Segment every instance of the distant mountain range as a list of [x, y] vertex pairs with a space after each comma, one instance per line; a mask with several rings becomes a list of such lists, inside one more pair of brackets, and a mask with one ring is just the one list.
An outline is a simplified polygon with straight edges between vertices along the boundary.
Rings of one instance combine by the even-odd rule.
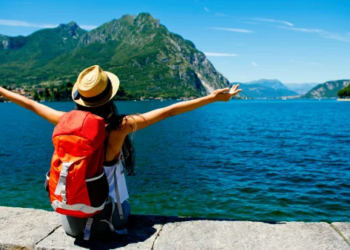
[[298, 93], [287, 88], [283, 83], [278, 80], [274, 79], [273, 80], [267, 79], [260, 79], [260, 80], [248, 82], [246, 83], [239, 83], [242, 90], [241, 95], [243, 96], [255, 98], [278, 98], [288, 96], [298, 96]]
[[203, 53], [197, 49], [193, 43], [176, 34], [172, 33], [156, 19], [147, 13], [142, 13], [137, 16], [126, 15], [119, 19], [115, 19], [102, 25], [95, 29], [88, 32], [82, 29], [74, 22], [60, 25], [56, 28], [40, 30], [28, 36], [11, 37], [0, 35], [0, 85], [6, 84], [27, 85], [49, 82], [59, 85], [68, 82], [75, 82], [78, 75], [82, 70], [92, 65], [99, 64], [103, 70], [110, 71], [118, 75], [125, 92], [131, 93], [136, 97], [146, 96], [173, 97], [206, 95], [215, 89], [226, 87], [229, 83], [227, 79], [217, 71]]
[[250, 85], [254, 84], [255, 85], [259, 85], [267, 87], [274, 89], [288, 89], [283, 83], [276, 79], [260, 79], [255, 81], [247, 82], [244, 84]]
[[239, 83], [242, 90], [241, 95], [243, 96], [261, 99], [270, 99], [286, 97], [305, 98], [337, 98], [338, 91], [342, 89], [347, 86], [350, 86], [350, 80], [343, 80], [329, 81], [325, 83], [321, 84], [312, 83], [298, 84], [284, 84], [278, 80], [274, 79], [260, 79], [260, 80], [243, 83]]
[[301, 97], [306, 98], [337, 98], [338, 96], [338, 91], [350, 85], [350, 78], [346, 80], [345, 80], [328, 81], [322, 84], [320, 84], [311, 89], [310, 91], [303, 96]]
[[305, 94], [318, 84], [319, 83], [299, 83], [301, 84], [295, 83], [290, 83], [286, 84], [283, 84], [291, 90], [296, 92], [301, 95]]

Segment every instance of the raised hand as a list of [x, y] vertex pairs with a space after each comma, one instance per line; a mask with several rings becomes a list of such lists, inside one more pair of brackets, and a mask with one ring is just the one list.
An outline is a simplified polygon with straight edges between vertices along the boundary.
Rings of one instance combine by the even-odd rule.
[[216, 90], [211, 94], [215, 100], [216, 101], [229, 101], [231, 97], [242, 91], [242, 89], [238, 89], [239, 85], [239, 84], [235, 85], [234, 85], [230, 88], [218, 89]]

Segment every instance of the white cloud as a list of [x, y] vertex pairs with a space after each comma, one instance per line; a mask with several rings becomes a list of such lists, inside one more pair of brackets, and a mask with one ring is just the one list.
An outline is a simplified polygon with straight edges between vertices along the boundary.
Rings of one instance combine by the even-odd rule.
[[[58, 24], [41, 24], [29, 23], [25, 21], [14, 20], [10, 20], [0, 19], [0, 25], [5, 26], [25, 27], [46, 28], [54, 28], [58, 26]], [[81, 28], [89, 30], [97, 28], [97, 26], [91, 25], [80, 25]]]
[[81, 28], [87, 30], [91, 30], [96, 28], [99, 26], [91, 25], [80, 25]]
[[223, 53], [215, 53], [209, 52], [205, 52], [203, 53], [207, 56], [218, 57], [236, 57], [237, 55], [238, 54]]
[[295, 25], [291, 23], [286, 21], [280, 20], [271, 19], [261, 18], [254, 18], [253, 20], [257, 21], [266, 22], [281, 23], [286, 25], [292, 27]]
[[314, 29], [300, 28], [292, 27], [278, 26], [278, 28], [286, 29], [300, 32], [313, 33], [321, 33], [325, 31], [318, 29]]
[[254, 66], [258, 66], [258, 64], [254, 62], [252, 62], [250, 63]]
[[310, 33], [314, 33], [319, 35], [325, 38], [330, 39], [336, 40], [344, 42], [350, 43], [350, 33], [346, 34], [342, 34], [334, 33], [326, 31], [319, 29], [300, 28], [290, 27], [278, 26], [278, 28], [286, 29], [299, 32]]
[[46, 28], [53, 28], [58, 26], [58, 24], [55, 25], [51, 24], [39, 24], [29, 23], [25, 21], [12, 20], [8, 20], [0, 19], [0, 25], [7, 26], [16, 26], [29, 27]]
[[213, 27], [210, 29], [222, 30], [234, 32], [243, 33], [254, 33], [254, 31], [243, 29], [229, 28], [225, 28]]
[[210, 12], [210, 10], [206, 7], [204, 7], [204, 10], [208, 12]]

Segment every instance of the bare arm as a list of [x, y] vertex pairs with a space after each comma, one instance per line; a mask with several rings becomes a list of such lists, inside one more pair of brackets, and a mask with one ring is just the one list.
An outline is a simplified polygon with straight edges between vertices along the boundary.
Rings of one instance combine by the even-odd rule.
[[167, 118], [173, 116], [187, 112], [201, 107], [208, 104], [218, 101], [229, 101], [231, 97], [235, 95], [242, 90], [237, 88], [240, 85], [234, 85], [231, 89], [227, 88], [223, 89], [219, 89], [215, 91], [211, 94], [207, 96], [188, 101], [178, 103], [162, 108], [158, 109], [145, 113], [141, 115], [130, 115], [125, 117], [123, 124], [123, 130], [126, 134], [131, 133], [134, 131], [139, 130], [158, 122]]
[[1, 87], [0, 88], [0, 94], [9, 100], [27, 109], [32, 111], [46, 120], [56, 125], [59, 121], [61, 117], [65, 112], [58, 111], [29, 99], [21, 95], [12, 92]]

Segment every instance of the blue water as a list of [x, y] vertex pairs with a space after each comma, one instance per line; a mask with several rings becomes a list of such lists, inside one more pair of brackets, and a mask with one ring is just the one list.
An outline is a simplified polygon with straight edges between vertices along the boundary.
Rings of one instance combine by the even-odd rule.
[[[133, 213], [147, 214], [211, 217], [251, 220], [296, 221], [350, 221], [350, 103], [331, 101], [231, 101], [227, 103], [215, 103], [191, 112], [174, 117], [137, 132], [133, 135], [137, 157], [137, 176], [127, 178]], [[51, 209], [49, 201], [43, 188], [44, 174], [48, 171], [53, 150], [51, 139], [53, 126], [30, 112], [10, 103], [1, 103], [0, 111], [0, 205]], [[170, 101], [160, 102], [116, 102], [121, 113], [141, 113], [175, 103]], [[74, 103], [47, 103], [58, 110], [68, 111], [74, 108]]]

